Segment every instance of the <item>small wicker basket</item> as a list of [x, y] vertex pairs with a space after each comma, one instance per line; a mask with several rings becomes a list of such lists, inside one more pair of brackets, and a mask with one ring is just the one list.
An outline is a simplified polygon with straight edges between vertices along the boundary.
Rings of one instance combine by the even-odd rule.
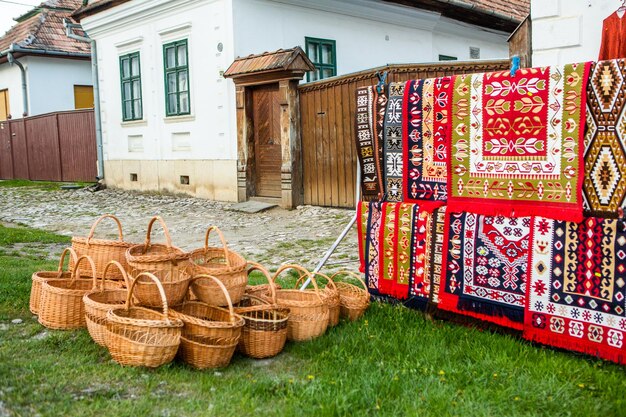
[[[209, 275], [217, 278], [224, 284], [233, 303], [238, 303], [245, 292], [247, 281], [246, 269], [247, 265], [246, 260], [240, 255], [230, 250], [220, 229], [215, 226], [211, 226], [206, 231], [204, 247], [194, 250], [190, 254], [194, 267], [195, 275]], [[194, 296], [205, 303], [211, 305], [224, 306], [228, 304], [225, 296], [220, 288], [213, 280], [194, 280], [190, 287]], [[222, 247], [209, 247], [209, 238], [212, 231], [216, 232], [221, 242]]]
[[[340, 294], [333, 280], [325, 274], [318, 272], [311, 272], [312, 276], [324, 278], [327, 282], [326, 286], [322, 289], [320, 291], [322, 298], [329, 306], [329, 326], [333, 327], [339, 324], [340, 314]], [[301, 275], [296, 284], [296, 287], [301, 286], [307, 275]], [[312, 289], [306, 289], [309, 291], [315, 291]]]
[[235, 313], [226, 288], [217, 278], [206, 275], [198, 275], [194, 279], [212, 279], [223, 292], [228, 303], [228, 309], [209, 305], [199, 301], [187, 301], [173, 311], [173, 316], [183, 321], [184, 325], [179, 356], [186, 363], [196, 368], [201, 369], [224, 367], [229, 364], [239, 340], [241, 334], [241, 330], [245, 323], [244, 319]]
[[144, 272], [139, 274], [137, 278], [145, 276], [153, 280], [162, 298], [162, 313], [151, 309], [132, 305], [132, 297], [137, 279], [133, 280], [127, 295], [124, 307], [109, 310], [107, 314], [107, 322], [106, 345], [113, 359], [121, 365], [153, 367], [157, 367], [172, 361], [178, 351], [183, 324], [181, 320], [170, 316], [166, 297], [160, 282], [153, 274]]
[[361, 288], [351, 283], [340, 281], [336, 281], [336, 285], [339, 291], [340, 297], [340, 308], [341, 316], [347, 318], [351, 321], [354, 321], [361, 317], [370, 305], [370, 295], [368, 291], [367, 286], [361, 277], [356, 273], [349, 271], [340, 271], [329, 277], [333, 280], [340, 275], [346, 275], [358, 281], [364, 288]]
[[[34, 314], [39, 314], [39, 310], [41, 295], [41, 287], [43, 282], [52, 279], [70, 279], [72, 275], [71, 270], [73, 269], [69, 265], [75, 265], [76, 261], [78, 257], [73, 249], [67, 247], [63, 252], [60, 259], [59, 266], [57, 271], [40, 271], [33, 273], [32, 278], [29, 306], [30, 311]], [[65, 261], [65, 257], [69, 253], [73, 261], [68, 262], [68, 271], [63, 271], [63, 266]]]
[[289, 314], [289, 309], [279, 307], [276, 303], [276, 293], [273, 281], [269, 272], [259, 264], [253, 262], [249, 262], [248, 274], [254, 270], [262, 272], [268, 280], [268, 285], [270, 290], [269, 301], [246, 293], [234, 311], [244, 318], [246, 323], [243, 329], [238, 348], [241, 353], [254, 358], [266, 358], [275, 356], [282, 351], [286, 342]]
[[93, 340], [101, 346], [105, 346], [106, 340], [106, 318], [109, 310], [124, 305], [128, 293], [128, 289], [107, 289], [105, 285], [106, 279], [111, 275], [116, 276], [121, 275], [127, 287], [129, 286], [130, 280], [122, 264], [116, 261], [111, 261], [105, 268], [100, 281], [100, 287], [84, 295], [83, 300], [85, 307], [85, 318], [88, 331]]
[[[145, 244], [131, 246], [126, 252], [126, 259], [130, 268], [129, 273], [134, 276], [139, 276], [141, 272], [149, 272], [156, 276], [162, 285], [160, 289], [155, 285], [151, 279], [140, 279], [136, 290], [134, 294], [139, 304], [151, 307], [157, 307], [162, 304], [160, 290], [164, 289], [168, 305], [179, 305], [187, 293], [190, 280], [192, 276], [189, 259], [190, 255], [173, 245], [167, 226], [159, 216], [155, 216], [149, 222]], [[151, 244], [151, 237], [152, 229], [155, 222], [159, 222], [164, 231], [166, 244]]]
[[[113, 260], [118, 262], [123, 265], [124, 269], [128, 269], [125, 253], [127, 249], [133, 245], [133, 243], [125, 242], [123, 238], [122, 226], [118, 218], [111, 214], [105, 214], [98, 218], [93, 224], [87, 237], [80, 237], [74, 236], [72, 239], [72, 247], [78, 256], [87, 255], [91, 257], [96, 267], [97, 276], [102, 276], [109, 262]], [[94, 238], [95, 231], [100, 222], [105, 219], [111, 219], [116, 223], [118, 231], [118, 240], [102, 239], [98, 239]], [[124, 280], [123, 274], [116, 270], [111, 270], [108, 278], [111, 280]]]
[[287, 264], [282, 266], [278, 269], [273, 277], [273, 282], [283, 272], [290, 269], [294, 269], [310, 278], [314, 287], [314, 291], [302, 291], [295, 289], [287, 289], [283, 288], [276, 291], [276, 301], [279, 306], [290, 310], [288, 325], [288, 340], [295, 341], [301, 341], [310, 340], [324, 334], [328, 326], [329, 320], [329, 307], [322, 297], [315, 278], [303, 267], [296, 265]]
[[[41, 289], [41, 296], [38, 321], [47, 328], [60, 330], [81, 328], [86, 326], [83, 296], [94, 289], [96, 284], [96, 276], [95, 265], [89, 256], [81, 256], [77, 260], [72, 271], [71, 278], [67, 279], [58, 279], [43, 281]], [[91, 267], [92, 273], [92, 278], [88, 280], [80, 279], [80, 275], [79, 266], [82, 261], [87, 261]]]

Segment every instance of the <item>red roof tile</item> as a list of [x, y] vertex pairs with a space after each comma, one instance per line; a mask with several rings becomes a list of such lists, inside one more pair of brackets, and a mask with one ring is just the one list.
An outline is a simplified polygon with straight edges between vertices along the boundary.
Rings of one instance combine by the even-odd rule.
[[300, 47], [296, 47], [289, 49], [282, 49], [272, 52], [266, 52], [256, 55], [251, 55], [244, 57], [237, 57], [224, 74], [226, 78], [240, 75], [263, 72], [287, 70], [296, 70], [309, 71], [315, 68], [304, 52]]

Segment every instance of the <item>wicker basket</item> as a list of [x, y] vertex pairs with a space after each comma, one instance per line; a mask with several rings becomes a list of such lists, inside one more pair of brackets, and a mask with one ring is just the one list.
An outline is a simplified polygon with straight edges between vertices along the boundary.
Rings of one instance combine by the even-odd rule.
[[85, 307], [85, 318], [88, 331], [93, 340], [101, 346], [105, 346], [106, 338], [106, 317], [109, 310], [124, 305], [128, 293], [128, 289], [107, 289], [105, 286], [106, 279], [112, 275], [116, 276], [121, 275], [124, 279], [125, 284], [128, 288], [130, 282], [123, 265], [116, 261], [111, 261], [104, 270], [100, 284], [100, 288], [84, 295], [83, 300]]
[[[320, 272], [310, 272], [314, 276], [324, 278], [327, 282], [326, 286], [322, 289], [320, 291], [322, 298], [329, 306], [329, 326], [333, 327], [339, 324], [340, 314], [340, 294], [335, 284], [331, 278]], [[307, 275], [301, 275], [296, 284], [296, 287], [301, 286]], [[312, 288], [307, 291], [314, 291]]]
[[341, 316], [348, 318], [351, 322], [361, 317], [370, 304], [370, 296], [365, 283], [359, 275], [350, 271], [340, 271], [331, 276], [331, 279], [335, 279], [338, 275], [347, 275], [353, 278], [361, 284], [363, 288], [347, 282], [337, 281], [336, 285], [339, 291], [340, 297], [340, 308]]
[[[152, 307], [159, 307], [162, 302], [160, 294], [161, 288], [165, 291], [166, 298], [169, 305], [179, 305], [187, 293], [190, 279], [192, 275], [191, 266], [189, 260], [189, 254], [172, 245], [171, 238], [167, 226], [159, 216], [155, 216], [149, 222], [145, 244], [131, 246], [126, 252], [126, 259], [130, 268], [129, 273], [134, 276], [139, 276], [141, 272], [149, 272], [156, 276], [163, 287], [158, 289], [152, 280], [143, 279], [139, 280], [137, 289], [134, 294], [139, 304]], [[153, 225], [158, 221], [163, 228], [167, 244], [151, 244], [150, 238]]]
[[[71, 278], [67, 279], [55, 279], [42, 282], [41, 287], [41, 296], [38, 321], [47, 328], [54, 329], [72, 329], [86, 327], [83, 296], [95, 288], [96, 280], [95, 266], [92, 260], [87, 256], [81, 256], [77, 260], [72, 270]], [[79, 266], [84, 259], [90, 264], [92, 272], [92, 278], [88, 280], [80, 278]]]
[[[72, 275], [71, 270], [72, 269], [69, 264], [75, 264], [75, 261], [78, 257], [73, 249], [67, 247], [63, 252], [60, 259], [59, 266], [57, 271], [40, 271], [33, 273], [32, 278], [29, 306], [30, 311], [34, 314], [39, 314], [39, 309], [40, 303], [42, 282], [53, 279], [70, 279]], [[74, 262], [68, 261], [68, 271], [63, 271], [63, 265], [65, 261], [65, 257], [69, 253]]]
[[184, 326], [179, 356], [183, 361], [196, 368], [201, 369], [223, 367], [229, 364], [239, 340], [242, 328], [245, 323], [243, 318], [235, 313], [226, 288], [217, 278], [206, 275], [199, 275], [194, 279], [212, 279], [223, 292], [228, 303], [228, 309], [209, 305], [199, 301], [189, 301], [184, 303], [171, 314], [183, 321]]
[[267, 270], [257, 263], [249, 262], [250, 268], [248, 274], [254, 270], [258, 270], [266, 276], [270, 290], [270, 301], [246, 293], [234, 311], [239, 314], [246, 320], [239, 343], [238, 349], [241, 353], [254, 358], [266, 358], [275, 356], [283, 350], [287, 337], [287, 332], [289, 313], [289, 309], [279, 307], [276, 303], [276, 294], [272, 278]]
[[107, 319], [106, 345], [113, 359], [121, 365], [155, 367], [171, 362], [178, 351], [183, 324], [181, 320], [171, 317], [164, 291], [158, 279], [152, 273], [140, 273], [137, 278], [145, 276], [153, 280], [160, 292], [162, 299], [162, 313], [148, 308], [133, 306], [131, 300], [137, 279], [133, 280], [127, 295], [124, 307], [108, 310]]
[[[194, 270], [196, 275], [202, 274], [216, 277], [224, 284], [233, 303], [238, 303], [245, 292], [247, 281], [246, 269], [247, 265], [246, 260], [240, 255], [228, 249], [226, 242], [222, 233], [217, 226], [211, 226], [206, 231], [204, 247], [191, 252], [191, 260], [194, 264]], [[220, 306], [226, 306], [228, 303], [222, 291], [213, 280], [194, 280], [190, 287], [193, 295], [206, 304]], [[209, 238], [212, 231], [217, 233], [222, 245], [221, 247], [209, 247]]]
[[[113, 214], [105, 214], [97, 219], [92, 226], [88, 236], [86, 237], [72, 237], [72, 247], [78, 256], [87, 255], [91, 257], [96, 267], [97, 276], [101, 278], [109, 262], [113, 260], [119, 262], [126, 270], [128, 267], [125, 254], [127, 249], [134, 245], [128, 242], [124, 242], [122, 228], [120, 221]], [[103, 220], [108, 218], [112, 219], [116, 223], [118, 231], [118, 240], [100, 239], [93, 238], [97, 226]], [[124, 277], [119, 270], [111, 270], [108, 278], [111, 280], [123, 280]]]
[[324, 334], [328, 326], [329, 318], [329, 308], [327, 303], [323, 300], [315, 279], [307, 270], [300, 266], [287, 264], [279, 268], [273, 278], [273, 282], [284, 271], [290, 269], [294, 269], [306, 275], [310, 278], [314, 286], [315, 291], [302, 291], [295, 289], [280, 289], [276, 291], [277, 304], [282, 307], [290, 310], [288, 325], [288, 340], [295, 341], [301, 341], [310, 340]]

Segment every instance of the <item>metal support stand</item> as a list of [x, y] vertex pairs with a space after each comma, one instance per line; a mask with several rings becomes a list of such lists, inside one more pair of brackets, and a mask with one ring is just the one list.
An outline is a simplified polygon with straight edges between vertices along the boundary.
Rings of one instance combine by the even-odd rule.
[[[336, 240], [328, 250], [312, 272], [314, 273], [318, 273], [332, 255], [338, 246], [343, 240], [357, 220], [357, 214], [356, 211], [353, 217], [346, 227], [344, 229]], [[360, 202], [360, 194], [361, 172], [359, 164], [357, 164], [356, 178], [355, 197], [355, 212], [358, 205]], [[300, 289], [302, 291], [306, 289], [310, 283], [310, 278], [307, 278]]]

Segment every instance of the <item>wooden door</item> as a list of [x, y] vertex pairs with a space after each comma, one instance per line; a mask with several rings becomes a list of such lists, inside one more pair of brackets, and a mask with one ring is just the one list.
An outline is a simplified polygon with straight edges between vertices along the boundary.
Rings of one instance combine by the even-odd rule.
[[12, 157], [11, 136], [10, 123], [6, 122], [0, 121], [0, 179], [13, 179], [13, 164]]
[[252, 88], [255, 163], [254, 176], [256, 196], [281, 198], [281, 171], [282, 159], [280, 129], [280, 117], [279, 88], [278, 84], [272, 84]]

